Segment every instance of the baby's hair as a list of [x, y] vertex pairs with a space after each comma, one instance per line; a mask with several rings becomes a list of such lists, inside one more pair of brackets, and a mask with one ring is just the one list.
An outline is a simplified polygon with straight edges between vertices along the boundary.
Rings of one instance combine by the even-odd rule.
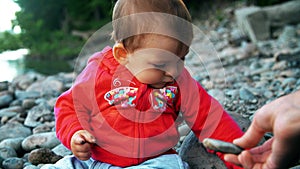
[[181, 47], [182, 48], [188, 49], [193, 37], [193, 33], [191, 21], [191, 17], [189, 12], [182, 0], [118, 0], [114, 8], [113, 13], [113, 27], [112, 38], [117, 42], [121, 42], [128, 51], [131, 52], [139, 48], [143, 45], [143, 38], [152, 34], [159, 34], [164, 36], [168, 36], [177, 40], [182, 44]]

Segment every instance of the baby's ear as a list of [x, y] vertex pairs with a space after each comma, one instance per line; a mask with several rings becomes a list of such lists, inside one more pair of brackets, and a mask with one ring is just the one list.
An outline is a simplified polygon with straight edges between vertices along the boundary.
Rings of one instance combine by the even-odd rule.
[[113, 54], [115, 59], [122, 65], [126, 65], [128, 61], [127, 58], [127, 54], [128, 54], [122, 43], [116, 43], [113, 48]]

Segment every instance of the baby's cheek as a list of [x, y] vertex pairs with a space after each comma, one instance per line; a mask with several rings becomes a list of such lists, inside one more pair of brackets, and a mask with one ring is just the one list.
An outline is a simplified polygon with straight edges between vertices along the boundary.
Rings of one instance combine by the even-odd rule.
[[140, 82], [148, 84], [158, 83], [161, 82], [162, 78], [163, 78], [163, 74], [162, 71], [158, 70], [146, 70], [148, 71], [144, 71], [138, 74], [137, 75], [136, 77]]

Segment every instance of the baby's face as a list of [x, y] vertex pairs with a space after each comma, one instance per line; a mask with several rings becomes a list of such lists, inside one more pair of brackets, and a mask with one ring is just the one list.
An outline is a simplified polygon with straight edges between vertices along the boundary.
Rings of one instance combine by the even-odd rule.
[[186, 52], [177, 51], [180, 44], [178, 40], [162, 36], [157, 35], [153, 36], [150, 36], [143, 39], [147, 41], [143, 47], [136, 50], [132, 53], [128, 55], [128, 61], [126, 66], [140, 82], [147, 84], [155, 88], [162, 88], [169, 84], [173, 83], [174, 81], [179, 75], [183, 69], [184, 63], [183, 63]]

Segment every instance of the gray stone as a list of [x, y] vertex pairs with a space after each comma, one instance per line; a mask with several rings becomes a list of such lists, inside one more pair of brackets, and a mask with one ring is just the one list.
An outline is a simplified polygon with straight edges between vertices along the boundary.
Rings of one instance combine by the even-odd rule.
[[237, 146], [237, 145], [227, 142], [215, 139], [208, 138], [204, 138], [202, 143], [207, 149], [212, 150], [216, 152], [227, 153], [239, 155], [243, 150], [242, 148]]
[[296, 86], [299, 86], [300, 84], [300, 79], [298, 79], [296, 83]]
[[297, 79], [293, 77], [289, 77], [291, 78], [287, 78], [282, 81], [282, 87], [291, 86], [295, 85], [297, 83]]
[[6, 147], [10, 147], [14, 149], [17, 153], [21, 153], [23, 151], [21, 147], [21, 144], [24, 138], [11, 138], [7, 139], [4, 139], [4, 140], [0, 142], [0, 148]]
[[45, 117], [46, 119], [48, 115], [49, 116], [52, 118], [52, 122], [54, 119], [54, 113], [49, 110], [49, 106], [45, 104], [42, 103], [42, 104], [36, 106], [29, 110], [29, 111], [24, 123], [25, 125], [31, 127], [35, 127], [42, 124], [44, 121], [45, 123]]
[[4, 91], [8, 90], [9, 85], [7, 81], [3, 81], [5, 82], [0, 82], [0, 91]]
[[34, 82], [37, 80], [42, 79], [43, 79], [43, 76], [42, 75], [35, 72], [31, 72], [26, 74], [18, 76], [17, 77], [13, 79], [12, 84], [12, 86], [16, 87], [16, 89], [25, 90]]
[[52, 151], [49, 149], [45, 148], [42, 148], [34, 150], [29, 154], [28, 161], [35, 165], [40, 164], [52, 164], [56, 162], [63, 157], [58, 155], [57, 155]]
[[48, 123], [42, 124], [36, 127], [32, 130], [33, 132], [33, 134], [42, 133], [53, 131], [54, 126], [55, 128], [55, 124], [53, 121], [52, 123]]
[[183, 160], [188, 163], [191, 169], [202, 169], [221, 168], [226, 168], [222, 160], [218, 158], [215, 154], [209, 153], [207, 151], [203, 144], [199, 142], [197, 138], [194, 134], [193, 132], [190, 132], [183, 142], [181, 147], [179, 153]]
[[10, 104], [9, 106], [11, 107], [12, 106], [21, 106], [22, 102], [21, 100], [13, 100]]
[[6, 159], [12, 157], [17, 157], [17, 153], [16, 152], [13, 148], [9, 147], [3, 147], [1, 148], [0, 149], [0, 156], [4, 159]]
[[281, 35], [279, 36], [278, 41], [279, 43], [283, 43], [283, 44], [288, 42], [292, 40], [293, 39], [295, 39], [297, 35], [296, 34], [296, 28], [293, 26], [285, 26], [283, 31]]
[[208, 91], [209, 94], [221, 103], [225, 101], [225, 96], [224, 91], [217, 89], [212, 89]]
[[263, 96], [265, 96], [267, 98], [272, 98], [274, 96], [273, 92], [272, 92], [267, 89], [266, 88], [263, 94]]
[[270, 23], [268, 19], [267, 18], [267, 14], [261, 8], [257, 7], [246, 7], [248, 8], [244, 8], [236, 10], [235, 14], [239, 28], [241, 29], [244, 34], [248, 35], [251, 40], [255, 43], [260, 40], [265, 40], [269, 38], [270, 38]]
[[53, 98], [49, 98], [51, 99], [47, 100], [47, 104], [49, 105], [51, 109], [53, 109], [56, 103], [57, 99], [57, 97]]
[[1, 109], [0, 112], [0, 113], [9, 112], [22, 113], [23, 111], [22, 107], [20, 106], [9, 106], [11, 107]]
[[226, 95], [231, 97], [235, 98], [239, 97], [239, 90], [235, 89], [236, 90], [227, 90], [225, 93]]
[[13, 97], [9, 92], [5, 91], [4, 92], [0, 92], [0, 107], [5, 107], [9, 106], [9, 104], [13, 101]]
[[59, 145], [53, 148], [52, 151], [56, 154], [61, 156], [65, 156], [73, 154], [72, 153], [72, 152], [62, 144], [59, 144]]
[[35, 82], [29, 86], [26, 90], [27, 91], [33, 91], [41, 93], [42, 96], [57, 96], [63, 91], [64, 87], [63, 83], [62, 82], [58, 80], [54, 77], [49, 76], [44, 80], [39, 81]]
[[57, 139], [56, 134], [55, 132], [49, 132], [45, 133], [41, 133], [32, 135], [24, 139], [22, 143], [22, 148], [26, 151], [30, 151], [37, 148], [47, 148], [51, 149], [60, 144], [60, 141]]
[[31, 165], [27, 165], [22, 169], [40, 169], [40, 168], [34, 165], [30, 164]]
[[272, 27], [281, 27], [290, 24], [295, 24], [300, 23], [300, 0], [291, 0], [291, 1], [284, 3], [267, 7], [263, 8], [267, 15]]
[[268, 40], [271, 36], [271, 31], [272, 27], [281, 27], [287, 24], [292, 24], [300, 22], [300, 0], [294, 0], [285, 3], [268, 7], [263, 8], [255, 7], [247, 7], [236, 10], [235, 14], [239, 28], [247, 35], [249, 36], [251, 40], [255, 43], [262, 40]]
[[30, 135], [31, 135], [31, 130], [28, 128], [19, 123], [15, 123], [17, 122], [13, 123], [8, 123], [0, 127], [0, 141], [5, 140], [3, 139], [13, 138], [26, 137]]
[[15, 112], [1, 111], [0, 114], [0, 118], [5, 117], [6, 117], [10, 118], [15, 116], [18, 114]]
[[13, 158], [9, 158], [5, 160], [4, 160], [2, 164], [4, 169], [22, 169], [24, 164], [24, 163], [23, 159], [19, 158], [15, 158], [17, 157]]
[[[281, 50], [279, 51], [274, 54], [277, 61], [296, 61], [300, 62], [300, 56], [299, 58], [300, 52], [300, 45], [299, 47], [292, 50]], [[299, 40], [300, 42], [300, 39]]]
[[36, 99], [24, 99], [22, 103], [22, 107], [25, 109], [29, 109], [35, 106], [36, 105], [35, 100]]
[[29, 99], [36, 99], [40, 97], [41, 95], [39, 92], [35, 91], [24, 91], [16, 90], [15, 93], [16, 98], [20, 100]]
[[256, 99], [255, 95], [250, 91], [249, 90], [245, 88], [242, 88], [239, 90], [240, 98], [246, 101], [251, 101]]
[[247, 36], [239, 29], [233, 29], [230, 34], [230, 40], [229, 40], [231, 44], [233, 44], [235, 46], [240, 46], [242, 42], [247, 40]]

